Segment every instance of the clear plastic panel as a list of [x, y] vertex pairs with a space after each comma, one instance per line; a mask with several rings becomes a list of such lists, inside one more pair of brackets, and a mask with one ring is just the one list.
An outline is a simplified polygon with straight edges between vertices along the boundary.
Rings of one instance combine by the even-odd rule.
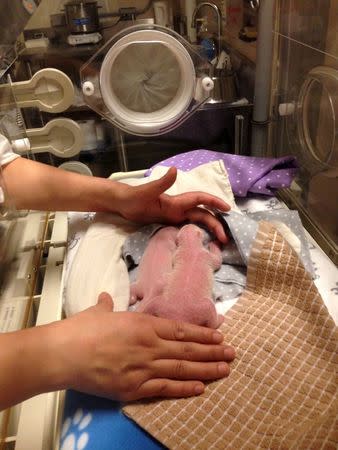
[[11, 87], [12, 82], [10, 76], [7, 75], [6, 84], [1, 85], [2, 89], [0, 89], [0, 133], [7, 137], [10, 141], [13, 139], [18, 139], [25, 138], [26, 136], [25, 124], [21, 114], [20, 110], [17, 106], [15, 98], [13, 91]]
[[290, 39], [298, 41], [305, 45], [310, 46], [317, 50], [328, 52], [330, 51], [327, 44], [327, 32], [329, 31], [330, 17], [328, 13], [331, 7], [337, 0], [313, 0], [309, 1], [299, 0], [279, 0], [279, 19], [278, 29], [279, 33]]
[[300, 210], [307, 226], [332, 259], [338, 262], [338, 44], [336, 36], [338, 8], [338, 3], [334, 0], [315, 0], [311, 3], [298, 0], [284, 0], [278, 2], [278, 6], [275, 33], [278, 50], [275, 56], [275, 83], [273, 87], [273, 108], [276, 118], [272, 134], [273, 140], [271, 147], [277, 156], [292, 154], [297, 157], [300, 168], [299, 175], [289, 190], [283, 193], [284, 198]]
[[208, 99], [208, 88], [201, 94], [202, 84], [197, 81], [208, 75], [211, 67], [209, 62], [203, 57], [186, 41], [178, 34], [169, 29], [155, 25], [137, 25], [126, 29], [116, 35], [101, 48], [88, 62], [81, 67], [80, 74], [85, 101], [88, 106], [119, 128], [128, 133], [143, 136], [156, 136], [167, 132], [175, 128], [185, 120], [200, 106]]
[[338, 70], [327, 66], [319, 66], [311, 70], [305, 80], [301, 88], [298, 103], [297, 126], [300, 143], [303, 150], [310, 153], [314, 160], [325, 168], [338, 167], [338, 139], [336, 139], [338, 114]]

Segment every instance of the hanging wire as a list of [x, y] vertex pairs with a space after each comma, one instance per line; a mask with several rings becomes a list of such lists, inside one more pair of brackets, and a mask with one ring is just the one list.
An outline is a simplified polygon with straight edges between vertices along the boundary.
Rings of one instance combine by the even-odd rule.
[[121, 20], [121, 17], [119, 17], [113, 24], [102, 27], [101, 26], [101, 30], [103, 30], [107, 29], [112, 28], [118, 24]]

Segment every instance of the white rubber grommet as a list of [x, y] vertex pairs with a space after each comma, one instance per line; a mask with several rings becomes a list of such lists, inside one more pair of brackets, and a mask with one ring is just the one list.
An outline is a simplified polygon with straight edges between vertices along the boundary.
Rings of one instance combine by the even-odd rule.
[[283, 104], [279, 104], [278, 109], [280, 117], [281, 116], [286, 116], [291, 115], [294, 113], [295, 109], [295, 104], [293, 103], [281, 103]]
[[93, 95], [94, 93], [94, 86], [92, 82], [90, 81], [85, 81], [82, 86], [82, 90], [84, 95], [89, 96]]
[[201, 83], [204, 90], [208, 92], [212, 90], [214, 88], [214, 84], [213, 80], [209, 77], [205, 77], [202, 79], [202, 83]]

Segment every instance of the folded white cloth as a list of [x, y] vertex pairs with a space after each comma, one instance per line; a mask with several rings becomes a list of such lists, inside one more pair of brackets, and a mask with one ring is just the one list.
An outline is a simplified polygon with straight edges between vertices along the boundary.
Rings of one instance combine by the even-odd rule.
[[[167, 194], [176, 195], [186, 192], [191, 192], [202, 191], [217, 196], [229, 204], [232, 210], [240, 211], [236, 206], [227, 171], [222, 160], [217, 160], [199, 166], [191, 170], [186, 172], [179, 170], [177, 172], [177, 178], [173, 186], [166, 191]], [[168, 171], [168, 167], [162, 166], [156, 166], [152, 171], [151, 175], [148, 177], [149, 181], [152, 179], [157, 179], [164, 175]]]
[[68, 276], [65, 288], [65, 301], [64, 308], [67, 316], [74, 314], [96, 303], [98, 296], [101, 292], [108, 292], [113, 298], [115, 311], [127, 310], [129, 302], [129, 280], [127, 268], [121, 257], [121, 248], [126, 237], [129, 233], [137, 230], [138, 226], [122, 219], [114, 214], [106, 214], [98, 213], [85, 234], [74, 257]]

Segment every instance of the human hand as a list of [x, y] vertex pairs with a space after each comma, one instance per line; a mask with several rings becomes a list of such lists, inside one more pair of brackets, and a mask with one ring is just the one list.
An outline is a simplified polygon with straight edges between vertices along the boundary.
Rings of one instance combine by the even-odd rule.
[[209, 230], [213, 232], [219, 241], [226, 243], [228, 240], [222, 225], [215, 216], [207, 209], [200, 207], [202, 205], [211, 210], [216, 209], [223, 211], [228, 211], [231, 207], [218, 197], [202, 192], [190, 192], [174, 196], [163, 193], [171, 187], [176, 180], [177, 172], [176, 168], [171, 167], [165, 175], [159, 179], [140, 186], [126, 186], [121, 193], [120, 205], [118, 209], [121, 215], [127, 219], [137, 222], [147, 223], [162, 222], [174, 224], [178, 224], [185, 221], [198, 222], [204, 224]]
[[150, 397], [186, 397], [201, 394], [205, 388], [202, 381], [218, 379], [229, 375], [228, 362], [234, 359], [235, 353], [233, 348], [222, 343], [223, 337], [221, 333], [211, 329], [154, 317], [145, 314], [128, 312], [112, 312], [113, 304], [111, 297], [105, 293], [99, 295], [98, 304], [65, 320], [52, 324], [54, 330], [52, 335], [54, 343], [53, 360], [57, 361], [59, 373], [63, 374], [62, 388], [72, 388], [84, 392], [123, 401], [127, 401]]

